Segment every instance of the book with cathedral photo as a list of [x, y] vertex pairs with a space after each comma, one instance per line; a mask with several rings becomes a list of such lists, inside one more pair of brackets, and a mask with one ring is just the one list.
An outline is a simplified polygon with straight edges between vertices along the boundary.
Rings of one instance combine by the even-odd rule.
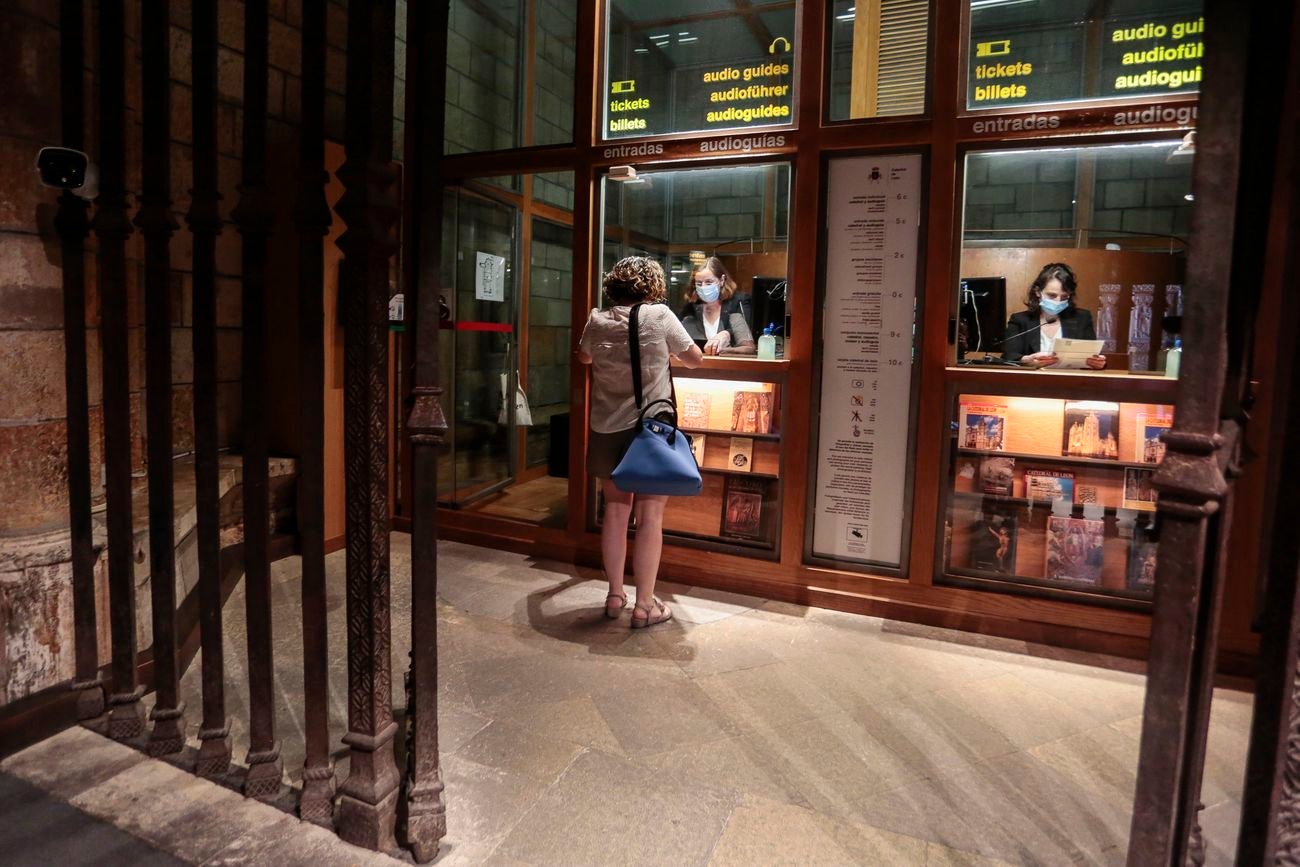
[[1122, 508], [1146, 511], [1155, 511], [1158, 497], [1155, 489], [1150, 482], [1155, 474], [1155, 470], [1127, 468], [1124, 471], [1124, 485], [1122, 501]]
[[1074, 492], [1075, 476], [1073, 472], [1065, 471], [1031, 469], [1025, 471], [1025, 496], [1031, 503], [1040, 502], [1051, 502], [1055, 500], [1074, 501]]
[[963, 449], [986, 451], [1006, 451], [1006, 408], [1001, 406], [980, 404], [961, 404], [959, 413], [961, 426], [959, 447]]
[[1136, 419], [1137, 435], [1135, 461], [1144, 463], [1159, 464], [1164, 456], [1167, 447], [1160, 437], [1172, 427], [1172, 418], [1168, 416], [1137, 414]]
[[1119, 406], [1115, 403], [1096, 401], [1076, 401], [1065, 403], [1063, 433], [1062, 454], [1066, 456], [1113, 460], [1119, 460]]

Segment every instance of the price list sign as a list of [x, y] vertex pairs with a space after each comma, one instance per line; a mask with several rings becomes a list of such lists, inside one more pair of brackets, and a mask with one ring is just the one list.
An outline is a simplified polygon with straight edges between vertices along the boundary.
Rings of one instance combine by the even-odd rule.
[[901, 565], [909, 447], [908, 437], [911, 408], [921, 166], [920, 155], [848, 157], [829, 162], [826, 293], [813, 547], [814, 556], [893, 566]]

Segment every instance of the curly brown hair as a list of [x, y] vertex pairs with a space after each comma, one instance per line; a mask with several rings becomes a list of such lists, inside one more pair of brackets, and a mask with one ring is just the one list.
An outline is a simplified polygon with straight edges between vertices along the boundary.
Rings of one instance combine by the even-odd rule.
[[661, 303], [667, 299], [665, 274], [660, 263], [650, 257], [632, 256], [618, 261], [603, 277], [603, 287], [606, 297], [614, 304], [619, 306], [640, 303]]

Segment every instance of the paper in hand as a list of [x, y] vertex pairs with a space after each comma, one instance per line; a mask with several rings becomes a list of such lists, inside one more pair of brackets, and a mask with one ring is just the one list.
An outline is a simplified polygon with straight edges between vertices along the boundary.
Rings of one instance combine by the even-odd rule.
[[1086, 367], [1086, 359], [1094, 355], [1100, 354], [1104, 343], [1102, 340], [1093, 340], [1058, 338], [1054, 341], [1053, 350], [1059, 359], [1053, 367], [1057, 369], [1078, 369]]

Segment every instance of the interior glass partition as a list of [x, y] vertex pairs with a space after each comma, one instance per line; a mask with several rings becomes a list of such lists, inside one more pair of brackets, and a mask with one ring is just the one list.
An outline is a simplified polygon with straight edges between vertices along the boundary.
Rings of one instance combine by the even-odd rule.
[[507, 399], [518, 389], [516, 325], [518, 208], [466, 186], [449, 189], [444, 214], [451, 255], [445, 258], [446, 316], [443, 325], [444, 370], [451, 373], [446, 401], [452, 409], [444, 450], [445, 468], [440, 469], [441, 493], [448, 504], [464, 506], [509, 484], [517, 471], [518, 456], [512, 431], [515, 425], [516, 401]]

